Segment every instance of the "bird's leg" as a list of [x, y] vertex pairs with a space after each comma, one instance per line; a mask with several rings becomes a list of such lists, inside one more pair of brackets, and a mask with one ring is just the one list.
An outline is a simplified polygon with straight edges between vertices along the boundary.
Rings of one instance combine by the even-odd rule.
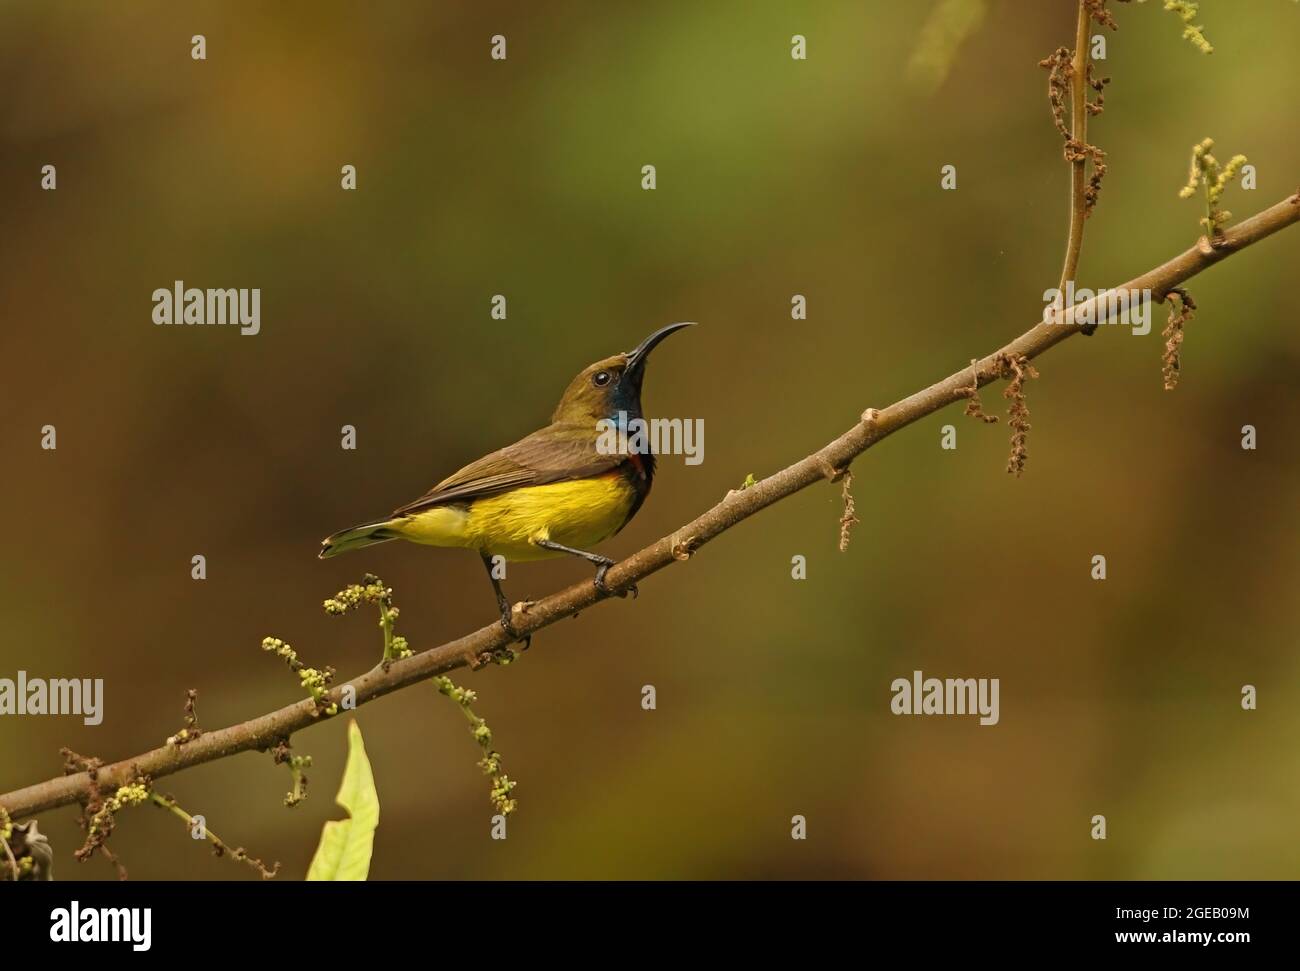
[[531, 645], [531, 634], [521, 637], [515, 629], [512, 623], [512, 607], [503, 591], [500, 583], [493, 571], [492, 559], [485, 551], [480, 554], [493, 587], [500, 615], [500, 624], [505, 631], [514, 641], [523, 640], [525, 651]]
[[[614, 593], [605, 586], [604, 579], [606, 574], [615, 561], [602, 555], [566, 546], [547, 539], [535, 539], [533, 542], [540, 547], [577, 556], [597, 565], [597, 569], [593, 582], [598, 592], [603, 595], [608, 596]], [[627, 588], [617, 595], [625, 598], [629, 592], [635, 598], [638, 593], [636, 584], [630, 584]]]

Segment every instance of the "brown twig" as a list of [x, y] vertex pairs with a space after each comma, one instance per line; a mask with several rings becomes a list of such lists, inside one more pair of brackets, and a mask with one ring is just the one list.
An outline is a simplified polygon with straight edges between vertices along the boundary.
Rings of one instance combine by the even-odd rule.
[[[1087, 141], [1087, 123], [1089, 115], [1100, 113], [1104, 103], [1103, 88], [1110, 79], [1093, 79], [1090, 55], [1090, 27], [1093, 19], [1113, 30], [1118, 26], [1105, 6], [1105, 0], [1079, 0], [1074, 51], [1062, 47], [1039, 64], [1049, 70], [1049, 99], [1055, 126], [1065, 139], [1064, 154], [1071, 167], [1070, 217], [1066, 249], [1058, 288], [1063, 295], [1069, 283], [1076, 280], [1086, 220], [1096, 205], [1102, 181], [1106, 173], [1105, 152]], [[1066, 127], [1064, 116], [1064, 94], [1068, 90], [1070, 97], [1070, 127]], [[1090, 86], [1099, 93], [1097, 104], [1089, 103], [1087, 95]], [[1090, 336], [1096, 327], [1090, 324], [1081, 331]], [[1087, 171], [1089, 159], [1094, 167], [1090, 177]]]
[[[222, 857], [228, 855], [234, 860], [245, 864], [257, 872], [265, 880], [273, 879], [278, 873], [281, 865], [278, 861], [268, 868], [261, 859], [253, 857], [242, 847], [232, 847], [207, 828], [206, 823], [200, 824], [201, 834], [211, 845], [215, 856]], [[181, 807], [173, 796], [152, 791], [148, 799], [157, 807], [171, 813], [183, 822], [187, 830], [193, 833], [196, 826], [197, 819]]]
[[1030, 428], [1028, 407], [1024, 389], [1026, 380], [1040, 376], [1024, 355], [1016, 356], [1002, 353], [997, 360], [1002, 377], [1008, 379], [1008, 384], [1002, 395], [1011, 402], [1008, 411], [1008, 423], [1012, 429], [1011, 450], [1006, 471], [1018, 477], [1022, 474], [1027, 460], [1027, 435]]
[[188, 743], [201, 735], [203, 730], [199, 727], [196, 708], [198, 693], [196, 689], [188, 689], [184, 710], [185, 715], [184, 719], [185, 723], [184, 727], [174, 735], [168, 738], [168, 744], [181, 745]]
[[987, 424], [997, 423], [1000, 419], [995, 415], [991, 415], [984, 412], [979, 392], [980, 382], [979, 383], [978, 360], [972, 359], [972, 384], [964, 390], [965, 395], [969, 400], [963, 412], [964, 415], [976, 418]]
[[848, 472], [844, 475], [842, 489], [843, 513], [840, 522], [839, 552], [846, 552], [849, 546], [851, 529], [861, 521], [855, 514], [855, 502], [851, 490], [853, 478], [852, 473]]
[[[18, 863], [13, 852], [9, 842], [0, 831], [0, 845], [3, 849], [8, 863], [11, 869], [12, 877], [13, 881], [17, 882], [21, 875]], [[0, 811], [0, 827], [9, 821], [6, 813]]]
[[1197, 307], [1187, 290], [1181, 287], [1175, 287], [1170, 290], [1166, 298], [1170, 303], [1167, 325], [1162, 332], [1165, 342], [1162, 358], [1162, 373], [1165, 391], [1173, 390], [1177, 386], [1181, 365], [1181, 347], [1184, 337], [1184, 326], [1193, 316]]
[[1071, 166], [1071, 195], [1070, 218], [1066, 250], [1060, 282], [1060, 288], [1063, 293], [1068, 282], [1075, 280], [1080, 257], [1085, 222], [1088, 212], [1086, 171], [1087, 153], [1082, 149], [1087, 143], [1087, 79], [1090, 61], [1089, 27], [1090, 15], [1086, 0], [1080, 0], [1077, 18], [1075, 46], [1072, 56], [1069, 87], [1071, 99], [1071, 136], [1066, 140], [1065, 155]]
[[[825, 479], [825, 468], [843, 469], [866, 450], [893, 433], [950, 404], [969, 399], [971, 367], [966, 367], [882, 410], [868, 412], [847, 431], [812, 454], [745, 489], [732, 492], [699, 517], [614, 565], [605, 576], [607, 588], [616, 593], [679, 561], [687, 560], [706, 543], [776, 502]], [[209, 730], [186, 746], [164, 746], [97, 769], [97, 786], [109, 791], [141, 773], [155, 779], [245, 751], [269, 749], [293, 733], [331, 719], [312, 699], [306, 699], [226, 728]], [[470, 664], [481, 656], [507, 648], [512, 640], [497, 621], [442, 645], [374, 668], [348, 681], [358, 706], [402, 688]], [[1196, 246], [1119, 286], [1126, 290], [1150, 290], [1158, 300], [1198, 273], [1300, 220], [1300, 196], [1292, 196], [1226, 230], [1219, 246]], [[975, 364], [977, 386], [996, 380], [998, 358], [1033, 359], [1082, 329], [1074, 320], [1082, 303], [1060, 314], [1060, 322], [1038, 324]], [[0, 795], [0, 802], [15, 819], [87, 799], [91, 783], [86, 771], [51, 779]], [[604, 599], [587, 579], [530, 604], [526, 611], [516, 611], [514, 626], [520, 636], [535, 633]], [[1107, 301], [1094, 298], [1086, 302], [1093, 320], [1104, 323], [1109, 311]], [[336, 705], [342, 702], [342, 684], [324, 693]]]

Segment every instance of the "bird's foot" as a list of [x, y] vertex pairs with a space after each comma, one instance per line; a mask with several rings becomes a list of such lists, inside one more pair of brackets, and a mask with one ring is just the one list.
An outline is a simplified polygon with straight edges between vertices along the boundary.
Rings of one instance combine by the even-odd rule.
[[528, 650], [531, 644], [531, 633], [522, 635], [514, 627], [512, 621], [512, 610], [507, 606], [503, 608], [500, 618], [500, 623], [502, 628], [511, 639], [512, 642], [522, 642], [521, 652]]
[[621, 591], [616, 592], [607, 587], [604, 579], [609, 569], [616, 562], [611, 559], [606, 558], [598, 567], [593, 582], [596, 589], [601, 596], [610, 596], [615, 595], [626, 598], [630, 593], [634, 599], [638, 596], [638, 590], [635, 584], [631, 584]]

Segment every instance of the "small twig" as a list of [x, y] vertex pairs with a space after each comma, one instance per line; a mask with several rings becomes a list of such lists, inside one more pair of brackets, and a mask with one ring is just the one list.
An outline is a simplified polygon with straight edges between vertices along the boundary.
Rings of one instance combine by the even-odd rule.
[[964, 393], [969, 400], [963, 412], [964, 415], [976, 418], [987, 424], [997, 423], [999, 420], [998, 416], [987, 414], [983, 409], [982, 402], [979, 392], [979, 380], [978, 363], [977, 359], [972, 359], [972, 382], [969, 388], [964, 389]]
[[1197, 308], [1195, 303], [1185, 288], [1175, 286], [1168, 293], [1165, 299], [1171, 301], [1167, 324], [1162, 333], [1165, 338], [1164, 352], [1162, 358], [1162, 373], [1165, 391], [1171, 391], [1177, 386], [1181, 365], [1181, 348], [1184, 338], [1184, 327], [1192, 318]]
[[1113, 15], [1105, 6], [1107, 0], [1083, 0], [1083, 6], [1087, 11], [1100, 25], [1108, 27], [1113, 30], [1118, 28], [1118, 24]]
[[1027, 435], [1031, 427], [1024, 386], [1027, 378], [1036, 378], [1040, 375], [1024, 355], [1001, 354], [999, 359], [1002, 376], [1011, 380], [1002, 395], [1011, 401], [1008, 411], [1008, 421], [1012, 430], [1011, 450], [1007, 465], [1007, 472], [1018, 477], [1023, 473], [1027, 459]]
[[839, 552], [846, 552], [849, 546], [851, 529], [861, 521], [855, 514], [855, 502], [851, 490], [853, 476], [851, 472], [847, 472], [843, 478], [842, 491], [842, 496], [844, 507], [843, 514], [839, 521], [840, 525]]
[[483, 751], [483, 756], [477, 764], [492, 781], [489, 796], [494, 808], [504, 817], [516, 811], [517, 802], [511, 795], [517, 784], [502, 772], [502, 755], [492, 748], [493, 735], [485, 720], [476, 714], [471, 707], [477, 696], [473, 690], [458, 686], [444, 675], [432, 679], [433, 686], [441, 693], [455, 702], [469, 723], [470, 733]]
[[184, 708], [185, 716], [185, 725], [180, 731], [166, 740], [168, 745], [182, 745], [194, 740], [202, 734], [202, 730], [198, 724], [196, 705], [198, 693], [197, 689], [188, 689], [187, 698]]
[[1095, 116], [1103, 113], [1105, 101], [1104, 88], [1111, 82], [1111, 77], [1093, 78], [1093, 72], [1094, 64], [1088, 63], [1088, 83], [1097, 93], [1097, 101], [1087, 103], [1087, 108], [1090, 115]]
[[[114, 811], [130, 798], [128, 791], [136, 776], [134, 768], [127, 783], [117, 787], [113, 795], [105, 798], [99, 784], [99, 773], [103, 763], [99, 758], [82, 756], [69, 748], [65, 747], [60, 750], [63, 757], [65, 774], [84, 773], [87, 780], [82, 805], [82, 810], [77, 819], [77, 825], [85, 831], [86, 837], [81, 847], [73, 852], [74, 858], [83, 863], [99, 851], [117, 868], [119, 879], [123, 878], [125, 869], [107, 847], [106, 842], [114, 827]], [[127, 793], [121, 798], [117, 799], [117, 793]]]
[[0, 807], [0, 841], [11, 868], [14, 882], [20, 880], [20, 873], [18, 864], [11, 847], [8, 838], [12, 831], [12, 824], [7, 811]]
[[409, 657], [412, 653], [405, 638], [395, 634], [395, 624], [400, 612], [392, 601], [392, 590], [378, 577], [369, 573], [364, 576], [361, 584], [352, 584], [340, 591], [333, 597], [325, 600], [323, 604], [326, 613], [335, 616], [340, 616], [367, 603], [374, 605], [378, 608], [383, 644], [382, 663], [386, 667], [394, 660]]
[[[259, 873], [263, 879], [273, 879], [277, 874], [281, 865], [277, 860], [269, 869], [260, 859], [251, 857], [243, 847], [232, 848], [207, 827], [205, 822], [200, 826], [202, 834], [213, 846], [214, 856], [223, 856], [229, 853], [232, 859], [246, 864]], [[177, 804], [173, 796], [151, 792], [148, 797], [155, 805], [172, 813], [184, 822], [188, 831], [193, 832], [197, 820]]]
[[128, 870], [112, 850], [105, 844], [100, 844], [99, 851], [114, 868], [119, 881], [126, 881], [129, 875]]
[[[1064, 155], [1071, 167], [1070, 216], [1067, 243], [1058, 289], [1064, 294], [1069, 283], [1076, 280], [1086, 220], [1095, 208], [1103, 179], [1107, 171], [1106, 153], [1087, 140], [1087, 119], [1092, 114], [1099, 114], [1104, 104], [1103, 90], [1109, 79], [1093, 79], [1090, 55], [1090, 30], [1092, 19], [1115, 30], [1117, 24], [1105, 5], [1105, 0], [1079, 0], [1074, 52], [1062, 47], [1039, 63], [1049, 70], [1049, 98], [1054, 124], [1064, 139]], [[1064, 103], [1066, 90], [1071, 96], [1070, 127], [1066, 127]], [[1088, 102], [1087, 91], [1090, 86], [1100, 95], [1096, 104]], [[1087, 336], [1097, 329], [1094, 323], [1080, 329]], [[1091, 176], [1086, 172], [1089, 160], [1093, 163]]]
[[1185, 199], [1194, 196], [1198, 187], [1202, 188], [1206, 215], [1199, 221], [1206, 231], [1205, 238], [1211, 248], [1220, 247], [1223, 237], [1223, 227], [1232, 216], [1231, 212], [1219, 208], [1219, 202], [1227, 186], [1236, 176], [1241, 167], [1247, 163], [1247, 156], [1239, 154], [1232, 156], [1226, 165], [1221, 165], [1211, 151], [1214, 146], [1213, 138], [1206, 138], [1193, 147], [1188, 182], [1179, 192], [1179, 197]]
[[309, 694], [314, 704], [317, 715], [335, 715], [338, 710], [338, 704], [329, 697], [329, 687], [332, 683], [336, 673], [333, 667], [327, 666], [323, 669], [317, 669], [306, 666], [289, 643], [279, 638], [267, 636], [263, 640], [261, 646], [263, 651], [275, 654], [283, 659], [292, 672], [298, 675], [301, 685]]
[[292, 752], [289, 740], [283, 739], [271, 750], [274, 764], [286, 764], [289, 768], [291, 776], [291, 791], [285, 796], [284, 805], [289, 808], [295, 807], [305, 798], [309, 780], [303, 770], [312, 766], [312, 756], [305, 755], [299, 756]]

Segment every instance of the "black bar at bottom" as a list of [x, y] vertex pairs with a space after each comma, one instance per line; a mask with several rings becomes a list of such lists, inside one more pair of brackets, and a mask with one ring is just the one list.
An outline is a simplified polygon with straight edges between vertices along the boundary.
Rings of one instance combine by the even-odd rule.
[[135, 881], [117, 884], [71, 882], [7, 884], [0, 893], [0, 943], [7, 957], [38, 951], [89, 956], [113, 952], [184, 956], [367, 960], [418, 948], [433, 959], [502, 959], [513, 965], [542, 957], [662, 955], [745, 954], [792, 947], [808, 955], [850, 947], [862, 956], [902, 948], [927, 957], [948, 952], [982, 957], [1036, 953], [1042, 948], [1142, 953], [1203, 951], [1226, 957], [1257, 944], [1285, 946], [1298, 887], [1294, 883], [1158, 882], [923, 883], [919, 882], [395, 883], [313, 884], [289, 882], [160, 883]]

